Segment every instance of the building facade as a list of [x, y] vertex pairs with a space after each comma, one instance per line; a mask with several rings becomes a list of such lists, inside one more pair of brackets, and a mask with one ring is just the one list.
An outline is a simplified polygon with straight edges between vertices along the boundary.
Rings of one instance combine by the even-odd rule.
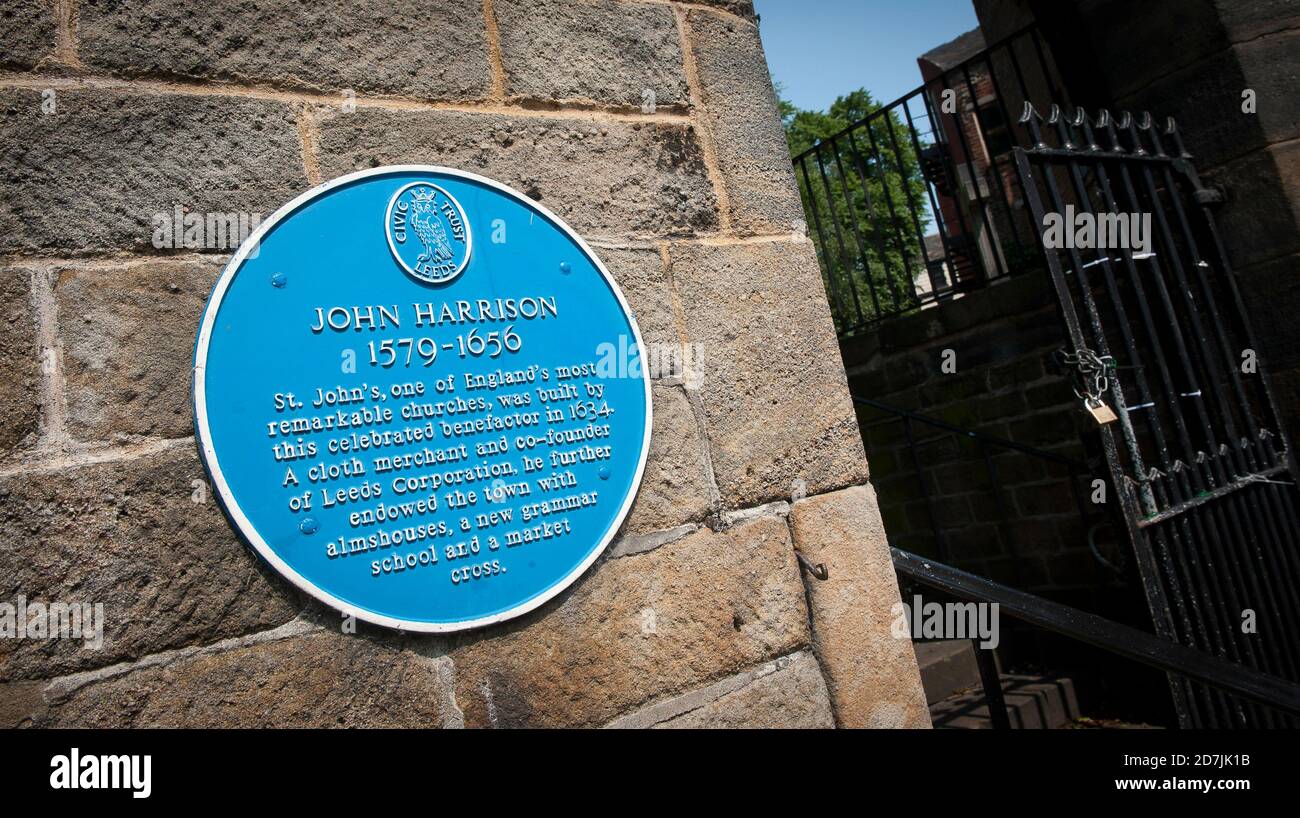
[[[796, 229], [802, 214], [752, 9], [746, 0], [683, 2], [608, 0], [461, 0], [360, 9], [347, 4], [109, 1], [9, 3], [0, 19], [0, 148], [6, 190], [0, 214], [0, 304], [0, 597], [32, 604], [102, 603], [102, 642], [0, 639], [0, 722], [7, 726], [928, 726], [911, 641], [890, 636], [891, 607], [899, 597], [811, 243]], [[206, 297], [237, 241], [231, 237], [312, 186], [354, 170], [398, 162], [452, 166], [506, 182], [561, 215], [592, 244], [628, 296], [648, 343], [692, 351], [653, 382], [654, 430], [646, 476], [622, 533], [598, 563], [565, 593], [522, 619], [452, 637], [406, 635], [349, 621], [303, 596], [260, 563], [222, 518], [195, 452], [189, 388], [195, 328]], [[819, 581], [801, 565], [824, 564], [830, 577]]]

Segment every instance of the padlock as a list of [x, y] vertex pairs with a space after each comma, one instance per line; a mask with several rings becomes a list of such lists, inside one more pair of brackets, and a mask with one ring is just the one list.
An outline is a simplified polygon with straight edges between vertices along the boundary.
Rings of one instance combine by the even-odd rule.
[[1084, 401], [1085, 408], [1095, 421], [1100, 425], [1108, 424], [1117, 420], [1117, 416], [1113, 410], [1103, 401], [1099, 398], [1087, 397]]

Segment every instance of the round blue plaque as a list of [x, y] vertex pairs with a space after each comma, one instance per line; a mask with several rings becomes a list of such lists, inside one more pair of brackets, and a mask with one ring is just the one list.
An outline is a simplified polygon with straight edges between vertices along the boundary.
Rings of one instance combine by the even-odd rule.
[[625, 519], [644, 471], [651, 427], [650, 384], [642, 363], [640, 331], [620, 290], [590, 247], [549, 210], [502, 184], [463, 171], [431, 166], [390, 166], [354, 173], [316, 187], [275, 212], [239, 249], [217, 281], [200, 323], [193, 366], [197, 442], [218, 499], [243, 538], [285, 578], [345, 614], [402, 630], [441, 632], [482, 626], [531, 611], [566, 588], [596, 560]]

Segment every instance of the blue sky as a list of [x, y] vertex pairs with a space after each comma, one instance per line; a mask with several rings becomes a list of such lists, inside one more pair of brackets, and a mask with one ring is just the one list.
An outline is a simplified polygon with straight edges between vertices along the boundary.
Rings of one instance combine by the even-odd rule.
[[783, 85], [784, 96], [802, 109], [825, 110], [838, 95], [865, 86], [880, 103], [888, 102], [922, 84], [915, 57], [977, 26], [971, 0], [753, 0], [761, 19], [760, 31], [769, 66], [775, 79]]

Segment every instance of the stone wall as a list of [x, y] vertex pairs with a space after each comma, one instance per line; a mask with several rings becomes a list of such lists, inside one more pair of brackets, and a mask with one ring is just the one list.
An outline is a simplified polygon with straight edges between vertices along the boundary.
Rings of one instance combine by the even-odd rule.
[[[841, 344], [852, 393], [967, 430], [1088, 465], [1095, 470], [1073, 473], [1069, 466], [994, 443], [980, 444], [962, 433], [916, 421], [911, 424], [912, 447], [902, 417], [864, 404], [856, 408], [885, 527], [893, 544], [1000, 582], [1099, 612], [1098, 589], [1116, 578], [1102, 570], [1087, 546], [1088, 527], [1106, 518], [1108, 509], [1092, 503], [1091, 476], [1107, 474], [1088, 457], [1096, 448], [1085, 443], [1096, 436], [1084, 420], [1069, 383], [1053, 364], [1053, 353], [1064, 345], [1064, 335], [1046, 271], [1037, 270], [920, 311], [886, 320]], [[1099, 547], [1112, 553], [1113, 531], [1099, 531]], [[1087, 523], [1079, 511], [1082, 499]]]
[[[752, 11], [747, 0], [454, 0], [362, 10], [347, 4], [215, 0], [183, 9], [157, 0], [57, 0], [7, 5], [0, 18], [0, 163], [4, 192], [0, 234], [0, 600], [99, 602], [105, 606], [104, 643], [98, 651], [67, 640], [0, 640], [0, 724], [40, 726], [294, 725], [493, 726], [924, 726], [929, 721], [910, 643], [891, 638], [889, 607], [898, 597], [812, 246], [794, 231], [802, 214]], [[653, 442], [643, 485], [621, 536], [586, 575], [545, 607], [510, 623], [452, 637], [417, 637], [361, 626], [354, 631], [264, 568], [228, 527], [205, 484], [190, 424], [190, 364], [198, 315], [230, 249], [156, 249], [153, 215], [183, 211], [267, 214], [312, 185], [360, 168], [400, 162], [450, 165], [502, 180], [545, 204], [587, 237], [625, 290], [649, 343], [701, 344], [689, 371], [655, 381]], [[823, 583], [801, 573], [796, 550], [831, 569]]]

